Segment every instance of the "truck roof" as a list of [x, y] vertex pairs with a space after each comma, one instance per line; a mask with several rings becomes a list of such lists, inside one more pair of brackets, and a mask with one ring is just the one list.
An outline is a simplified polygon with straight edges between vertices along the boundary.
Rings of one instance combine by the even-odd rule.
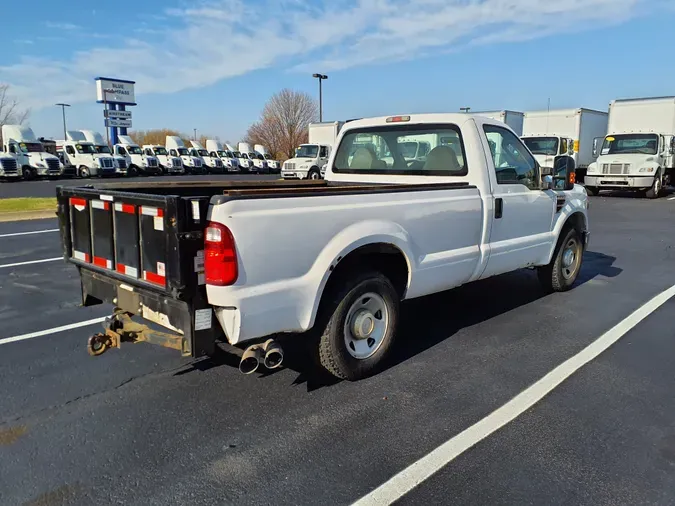
[[566, 115], [579, 114], [585, 112], [604, 115], [608, 115], [608, 112], [585, 108], [568, 108], [564, 109], [544, 110], [528, 111], [524, 113], [525, 117], [540, 116], [549, 116]]
[[[480, 119], [475, 117], [473, 113], [469, 114], [461, 113], [427, 113], [425, 114], [414, 114], [376, 117], [372, 118], [366, 118], [352, 121], [344, 125], [343, 131], [362, 128], [390, 125], [399, 125], [402, 127], [406, 125], [433, 124], [437, 124], [450, 123], [459, 125], [471, 120]], [[492, 119], [481, 115], [480, 120], [483, 123], [492, 124], [503, 127], [504, 123]], [[409, 121], [394, 122], [389, 118], [409, 118]]]
[[167, 136], [166, 139], [166, 148], [168, 149], [172, 149], [185, 148], [184, 142], [183, 141], [180, 137], [176, 136]]
[[658, 101], [675, 102], [675, 96], [663, 96], [659, 97], [652, 97], [634, 98], [620, 99], [616, 99], [610, 102], [610, 107], [614, 103], [638, 102]]
[[67, 141], [78, 142], [85, 142], [88, 140], [87, 139], [82, 131], [80, 131], [70, 130], [66, 132]]
[[90, 130], [81, 130], [80, 132], [82, 133], [87, 141], [91, 142], [96, 145], [100, 146], [107, 145], [101, 134], [98, 132]]
[[206, 142], [206, 149], [211, 152], [212, 151], [224, 151], [223, 146], [221, 142], [215, 140], [209, 139]]
[[119, 144], [123, 145], [134, 146], [138, 146], [138, 145], [130, 136], [126, 135], [118, 135]]
[[190, 141], [192, 148], [200, 150], [206, 149], [198, 142], [194, 141]]
[[17, 142], [38, 142], [34, 133], [30, 127], [19, 125], [2, 125], [2, 135], [3, 139], [8, 140], [13, 140]]
[[470, 110], [470, 114], [472, 114], [484, 116], [494, 116], [504, 114], [510, 114], [523, 115], [524, 113], [519, 111], [509, 110], [495, 110], [491, 111], [479, 111], [471, 112]]

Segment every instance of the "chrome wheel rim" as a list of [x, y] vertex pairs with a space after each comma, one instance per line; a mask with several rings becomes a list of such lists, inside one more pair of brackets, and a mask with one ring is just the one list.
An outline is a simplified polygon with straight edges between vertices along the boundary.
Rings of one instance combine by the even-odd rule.
[[359, 297], [350, 307], [345, 320], [344, 329], [344, 338], [347, 351], [353, 357], [359, 360], [367, 359], [376, 353], [384, 342], [384, 338], [389, 328], [390, 316], [384, 299], [376, 293], [370, 292]]
[[575, 238], [570, 238], [563, 249], [562, 258], [562, 274], [565, 279], [568, 280], [574, 277], [578, 270], [581, 261], [580, 242]]
[[660, 193], [661, 187], [661, 181], [660, 177], [658, 177], [655, 179], [654, 186], [654, 193], [658, 195]]

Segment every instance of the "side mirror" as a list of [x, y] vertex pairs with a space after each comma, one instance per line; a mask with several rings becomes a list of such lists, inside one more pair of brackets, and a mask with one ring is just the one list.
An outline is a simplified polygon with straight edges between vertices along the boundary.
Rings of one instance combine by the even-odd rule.
[[592, 156], [595, 160], [599, 155], [600, 142], [601, 138], [594, 138], [593, 143]]
[[554, 159], [553, 176], [553, 189], [560, 190], [569, 190], [573, 189], [576, 182], [575, 164], [574, 159], [568, 156], [559, 156]]

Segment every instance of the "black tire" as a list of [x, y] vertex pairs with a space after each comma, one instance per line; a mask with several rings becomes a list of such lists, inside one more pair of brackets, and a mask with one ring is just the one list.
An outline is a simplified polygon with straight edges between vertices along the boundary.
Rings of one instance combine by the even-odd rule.
[[[330, 293], [326, 293], [320, 309], [317, 331], [321, 332], [318, 344], [318, 361], [325, 370], [337, 378], [355, 381], [372, 375], [379, 371], [393, 346], [399, 317], [399, 295], [389, 279], [374, 270], [356, 274], [339, 286], [334, 288]], [[345, 338], [345, 323], [349, 313], [362, 297], [370, 292], [379, 296], [386, 306], [386, 313], [377, 320], [385, 319], [385, 328], [382, 339], [370, 356], [361, 359], [353, 356], [349, 350]], [[364, 339], [368, 344], [371, 339]]]
[[134, 165], [130, 165], [127, 171], [127, 177], [137, 177], [139, 173], [138, 167]]
[[649, 199], [657, 199], [661, 195], [662, 188], [661, 172], [659, 168], [654, 178], [654, 182], [651, 188], [645, 192], [645, 196]]
[[31, 180], [33, 179], [32, 175], [32, 171], [30, 167], [28, 166], [23, 166], [21, 170], [23, 180]]
[[[538, 268], [538, 278], [543, 288], [548, 292], [561, 292], [568, 291], [573, 285], [576, 280], [581, 269], [583, 252], [583, 244], [581, 235], [575, 228], [565, 227], [562, 232], [559, 239], [553, 256], [551, 262], [547, 265]], [[566, 267], [563, 256], [573, 241], [574, 243], [574, 260], [573, 268]]]
[[594, 196], [598, 195], [599, 191], [600, 190], [596, 187], [589, 186], [585, 186], [586, 191], [589, 196]]
[[321, 175], [319, 169], [315, 167], [312, 167], [308, 173], [308, 179], [312, 180], [316, 180], [321, 179]]

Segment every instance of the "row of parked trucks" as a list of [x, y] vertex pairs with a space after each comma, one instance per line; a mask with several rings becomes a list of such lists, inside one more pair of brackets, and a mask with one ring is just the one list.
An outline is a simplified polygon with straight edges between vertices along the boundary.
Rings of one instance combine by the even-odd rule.
[[[648, 198], [657, 198], [664, 186], [675, 185], [675, 97], [648, 98], [613, 100], [607, 112], [581, 108], [523, 112], [505, 110], [471, 113], [505, 123], [522, 139], [541, 167], [552, 168], [556, 156], [569, 156], [574, 160], [576, 180], [584, 183], [588, 193], [594, 195], [604, 189], [612, 190], [625, 189], [642, 191]], [[284, 162], [281, 172], [283, 179], [318, 179], [323, 177], [330, 152], [345, 122], [309, 124], [309, 142], [298, 147], [294, 158]], [[406, 144], [406, 160], [424, 160], [429, 150], [430, 144], [419, 140], [412, 142], [404, 140]]]
[[3, 144], [0, 153], [0, 177], [7, 179], [33, 179], [39, 177], [56, 177], [67, 176], [86, 177], [180, 174], [190, 173], [195, 174], [239, 172], [266, 173], [280, 172], [280, 165], [262, 145], [255, 145], [252, 149], [248, 143], [239, 143], [238, 149], [215, 140], [207, 140], [206, 148], [196, 141], [190, 141], [189, 148], [178, 136], [167, 136], [165, 145], [137, 145], [130, 136], [122, 135], [112, 149], [100, 133], [90, 130], [68, 131], [64, 140], [51, 141], [37, 138], [31, 128], [17, 125], [2, 125]]

